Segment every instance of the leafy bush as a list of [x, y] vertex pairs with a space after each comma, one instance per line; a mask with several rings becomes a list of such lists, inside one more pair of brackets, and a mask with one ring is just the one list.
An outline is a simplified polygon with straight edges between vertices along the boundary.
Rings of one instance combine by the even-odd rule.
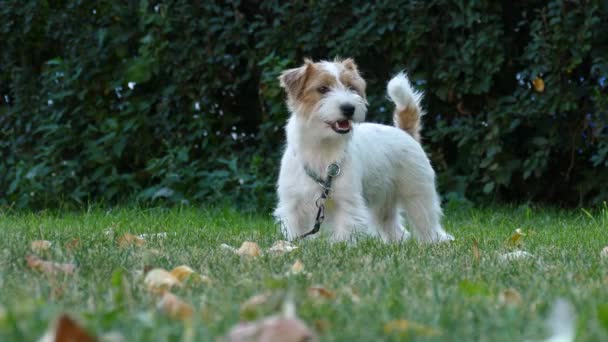
[[246, 208], [268, 209], [273, 204], [275, 179], [284, 139], [282, 127], [288, 115], [275, 77], [282, 69], [300, 64], [303, 57], [328, 58], [339, 55], [355, 57], [369, 84], [370, 121], [390, 122], [391, 107], [384, 94], [384, 86], [391, 74], [405, 67], [416, 85], [426, 92], [425, 145], [439, 174], [440, 190], [451, 198], [549, 201], [572, 204], [605, 200], [608, 162], [608, 8], [597, 1], [566, 2], [560, 1], [488, 2], [443, 1], [433, 2], [404, 1], [368, 2], [323, 1], [309, 2], [248, 1], [214, 2], [165, 1], [161, 2], [21, 1], [7, 0], [0, 9], [0, 96], [0, 203], [25, 207], [49, 206], [57, 202], [115, 201], [135, 196], [144, 201], [204, 202], [230, 201]]

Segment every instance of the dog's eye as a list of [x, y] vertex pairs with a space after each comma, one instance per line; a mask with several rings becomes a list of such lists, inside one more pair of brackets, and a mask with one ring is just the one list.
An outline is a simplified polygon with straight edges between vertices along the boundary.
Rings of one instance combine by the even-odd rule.
[[320, 86], [322, 87], [317, 88], [317, 91], [321, 94], [327, 94], [325, 93], [329, 92], [329, 87], [325, 86]]
[[358, 94], [359, 94], [358, 88], [357, 90], [354, 86], [351, 85], [347, 85], [347, 89]]

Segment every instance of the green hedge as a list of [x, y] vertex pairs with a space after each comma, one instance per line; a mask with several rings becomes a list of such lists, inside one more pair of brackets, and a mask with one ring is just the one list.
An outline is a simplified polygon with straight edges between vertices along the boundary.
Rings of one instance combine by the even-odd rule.
[[608, 78], [608, 3], [604, 1], [380, 1], [239, 1], [221, 2], [161, 1], [4, 1], [0, 7], [0, 131], [0, 204], [24, 207], [52, 206], [57, 203], [80, 203], [132, 199], [206, 203], [228, 201], [249, 208], [269, 209], [274, 200], [274, 183], [284, 139], [282, 127], [288, 115], [276, 77], [282, 69], [300, 64], [303, 58], [355, 57], [369, 84], [370, 121], [390, 122], [390, 106], [383, 91], [390, 75], [405, 67], [418, 88], [426, 91], [424, 143], [439, 173], [440, 191], [449, 198], [529, 200], [571, 204], [599, 202], [608, 198]]

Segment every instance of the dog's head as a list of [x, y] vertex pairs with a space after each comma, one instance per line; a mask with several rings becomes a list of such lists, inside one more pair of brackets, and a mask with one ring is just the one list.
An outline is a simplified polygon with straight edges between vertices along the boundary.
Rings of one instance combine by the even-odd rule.
[[292, 113], [299, 116], [315, 129], [316, 134], [322, 137], [334, 137], [350, 133], [353, 128], [353, 123], [364, 121], [367, 110], [367, 105], [365, 91], [366, 83], [360, 75], [353, 60], [349, 58], [344, 60], [326, 61], [315, 63], [306, 59], [304, 65], [298, 68], [285, 70], [279, 78], [281, 86], [287, 92], [287, 103]]

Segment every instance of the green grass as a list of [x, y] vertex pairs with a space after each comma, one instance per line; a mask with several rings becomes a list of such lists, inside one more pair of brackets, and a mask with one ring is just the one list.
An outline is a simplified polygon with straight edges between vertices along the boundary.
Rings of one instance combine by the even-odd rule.
[[[266, 316], [278, 312], [285, 295], [294, 298], [299, 316], [324, 340], [363, 341], [388, 340], [481, 341], [517, 341], [547, 338], [545, 320], [553, 302], [560, 297], [571, 302], [576, 312], [577, 341], [608, 341], [608, 326], [603, 326], [599, 308], [608, 301], [608, 261], [601, 261], [600, 251], [608, 242], [608, 211], [561, 211], [523, 207], [447, 211], [443, 225], [457, 238], [453, 243], [436, 246], [419, 245], [411, 241], [401, 244], [385, 244], [372, 239], [363, 240], [354, 245], [330, 244], [324, 239], [301, 242], [296, 251], [280, 256], [265, 255], [254, 259], [241, 258], [219, 247], [223, 243], [238, 247], [243, 241], [255, 241], [264, 249], [280, 238], [269, 216], [246, 216], [230, 210], [168, 209], [96, 209], [80, 212], [0, 213], [0, 341], [31, 341], [43, 335], [50, 320], [64, 311], [71, 314], [97, 335], [109, 331], [121, 332], [129, 341], [160, 340], [180, 340], [184, 333], [184, 325], [156, 311], [154, 298], [145, 288], [140, 274], [145, 266], [171, 268], [185, 264], [211, 279], [211, 283], [191, 283], [173, 292], [195, 306], [194, 332], [196, 341], [216, 340], [240, 320]], [[53, 246], [42, 258], [60, 262], [75, 262], [79, 269], [75, 275], [51, 277], [29, 269], [24, 258], [31, 253], [30, 242], [39, 239], [52, 240]], [[500, 255], [512, 250], [504, 243], [517, 227], [527, 233], [520, 248], [534, 254], [532, 260], [501, 263]], [[115, 238], [126, 232], [133, 233], [169, 232], [166, 239], [148, 241], [144, 247], [121, 249], [116, 246]], [[425, 336], [424, 331], [413, 330], [401, 335], [386, 334], [385, 324], [397, 318], [419, 323], [439, 332], [440, 336]], [[250, 297], [268, 291], [274, 294], [268, 302], [247, 313], [240, 312], [240, 304]], [[515, 289], [522, 297], [521, 305], [509, 306], [498, 301], [499, 294], [507, 288]], [[306, 290], [313, 285], [321, 285], [335, 294], [335, 299], [310, 298]], [[286, 275], [296, 258], [302, 261], [308, 274]], [[476, 263], [472, 250], [473, 238], [478, 241], [481, 258]], [[66, 250], [65, 244], [73, 239], [81, 241], [78, 249]], [[117, 236], [112, 240], [103, 233], [110, 227]], [[358, 301], [349, 294], [349, 288], [358, 295]]]

